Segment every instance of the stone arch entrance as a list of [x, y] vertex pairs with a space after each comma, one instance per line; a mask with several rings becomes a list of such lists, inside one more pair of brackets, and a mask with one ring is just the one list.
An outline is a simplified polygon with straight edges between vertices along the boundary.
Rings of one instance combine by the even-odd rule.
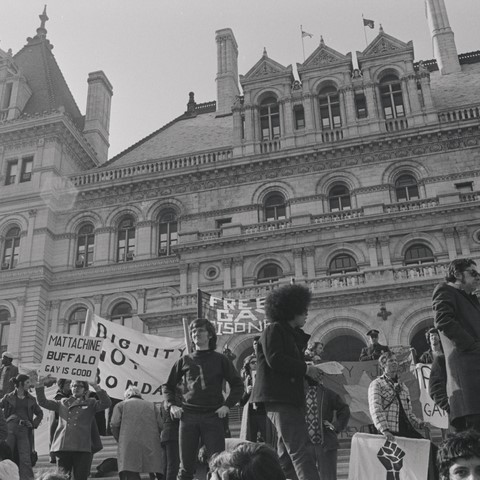
[[335, 361], [358, 361], [360, 356], [361, 351], [366, 345], [362, 338], [361, 340], [354, 332], [338, 332], [332, 339], [325, 343], [325, 352], [328, 360]]
[[418, 360], [422, 353], [429, 349], [429, 346], [426, 339], [425, 335], [425, 331], [430, 328], [434, 326], [434, 322], [433, 318], [424, 320], [417, 325], [414, 330], [410, 340], [410, 346], [414, 348], [416, 352], [416, 356], [417, 360]]

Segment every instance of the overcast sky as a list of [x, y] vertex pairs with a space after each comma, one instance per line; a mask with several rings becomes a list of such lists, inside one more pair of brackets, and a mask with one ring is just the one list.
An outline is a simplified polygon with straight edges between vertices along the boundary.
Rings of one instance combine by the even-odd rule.
[[[110, 158], [162, 126], [185, 111], [189, 91], [194, 91], [197, 103], [216, 100], [216, 53], [215, 30], [228, 27], [233, 29], [239, 48], [239, 73], [244, 74], [258, 61], [265, 46], [269, 57], [286, 66], [303, 62], [300, 25], [314, 37], [304, 39], [306, 57], [317, 47], [322, 34], [326, 44], [344, 54], [366, 48], [362, 16], [375, 21], [375, 30], [367, 29], [368, 42], [373, 41], [381, 22], [385, 32], [406, 42], [413, 40], [416, 60], [434, 58], [425, 13], [424, 0], [128, 0], [48, 0], [47, 36], [54, 46], [53, 52], [81, 111], [85, 112], [88, 72], [103, 70], [114, 87], [110, 134]], [[38, 16], [43, 10], [44, 0], [0, 0], [2, 13], [0, 17], [0, 48], [17, 52], [26, 42], [27, 37], [34, 36], [40, 23]], [[480, 50], [480, 0], [445, 0], [459, 53]]]

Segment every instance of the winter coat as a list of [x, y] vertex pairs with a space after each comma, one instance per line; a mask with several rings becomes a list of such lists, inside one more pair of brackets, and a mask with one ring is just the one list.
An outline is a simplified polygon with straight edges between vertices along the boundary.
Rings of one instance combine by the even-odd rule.
[[480, 414], [480, 303], [475, 295], [471, 295], [444, 282], [436, 287], [433, 294], [433, 307], [435, 318], [435, 327], [439, 330], [446, 361], [447, 383], [447, 393], [449, 398], [450, 412], [450, 421], [454, 426], [461, 417]]
[[117, 404], [114, 409], [111, 421], [112, 434], [118, 440], [118, 472], [127, 471], [143, 473], [163, 471], [160, 435], [162, 424], [160, 413], [151, 402], [136, 397], [132, 397]]
[[305, 405], [304, 384], [304, 378], [307, 369], [307, 365], [303, 358], [303, 353], [310, 337], [299, 328], [293, 328], [287, 323], [274, 322], [266, 326], [260, 338], [257, 349], [257, 367], [255, 384], [251, 395], [250, 402], [261, 403], [276, 402], [290, 404], [300, 407]]
[[11, 365], [5, 366], [0, 367], [0, 368], [4, 370], [4, 373], [0, 387], [0, 392], [4, 395], [8, 393], [13, 392], [15, 388], [14, 384], [10, 380], [16, 377], [19, 373], [18, 367], [12, 364]]
[[36, 389], [39, 405], [45, 408], [59, 413], [59, 422], [51, 446], [51, 453], [66, 451], [83, 452], [89, 452], [94, 453], [102, 448], [101, 445], [96, 446], [92, 441], [92, 424], [96, 413], [109, 408], [111, 401], [106, 392], [102, 390], [97, 392], [99, 400], [82, 397], [78, 399], [74, 397], [65, 398], [60, 400], [47, 400], [45, 396], [44, 386]]
[[[43, 417], [43, 411], [39, 406], [36, 399], [30, 394], [26, 391], [25, 396], [27, 398], [28, 418], [32, 424], [34, 428], [38, 427]], [[16, 418], [16, 403], [17, 397], [15, 391], [4, 396], [0, 401], [0, 406], [3, 410], [4, 414], [7, 424], [12, 421]]]

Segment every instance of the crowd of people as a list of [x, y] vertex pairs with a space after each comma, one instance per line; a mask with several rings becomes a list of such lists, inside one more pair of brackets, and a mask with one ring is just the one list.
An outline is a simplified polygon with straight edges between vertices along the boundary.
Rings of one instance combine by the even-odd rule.
[[[245, 358], [241, 372], [236, 371], [231, 356], [216, 351], [217, 339], [214, 323], [202, 318], [195, 319], [188, 328], [194, 350], [175, 362], [163, 387], [164, 400], [159, 406], [143, 399], [138, 387], [131, 386], [112, 410], [108, 426], [118, 445], [116, 465], [121, 480], [140, 480], [140, 473], [150, 473], [150, 479], [193, 480], [199, 473], [199, 459], [212, 480], [337, 480], [338, 434], [347, 427], [350, 416], [349, 405], [336, 393], [325, 386], [322, 364], [329, 361], [322, 342], [313, 341], [303, 329], [307, 320], [312, 293], [303, 285], [291, 284], [271, 290], [265, 301], [266, 316], [270, 321], [260, 336], [254, 338], [253, 353]], [[428, 480], [480, 479], [480, 404], [477, 395], [480, 391], [480, 304], [474, 293], [480, 286], [480, 278], [475, 262], [468, 258], [451, 261], [445, 281], [433, 293], [434, 326], [426, 331], [429, 348], [419, 358], [420, 362], [431, 364], [430, 389], [432, 399], [449, 414], [451, 433], [438, 448], [431, 444]], [[50, 410], [50, 460], [58, 466], [36, 478], [85, 480], [89, 477], [94, 454], [102, 448], [101, 434], [105, 434], [105, 426], [99, 419], [113, 402], [96, 382], [57, 380], [58, 391], [53, 399], [46, 399], [45, 389], [56, 381], [51, 378], [39, 378], [34, 384], [12, 364], [13, 355], [5, 351], [0, 369], [0, 480], [33, 480], [36, 457], [33, 431], [43, 419], [43, 409]], [[368, 387], [368, 401], [372, 422], [370, 432], [383, 436], [387, 445], [395, 444], [397, 438], [423, 438], [422, 432], [427, 424], [413, 413], [409, 389], [399, 378], [399, 362], [389, 347], [378, 343], [379, 331], [372, 328], [367, 334], [371, 343], [361, 351], [360, 361], [377, 360], [382, 373]], [[230, 409], [239, 403], [243, 408], [240, 439], [229, 439], [228, 418]], [[29, 392], [35, 385], [36, 397]]]

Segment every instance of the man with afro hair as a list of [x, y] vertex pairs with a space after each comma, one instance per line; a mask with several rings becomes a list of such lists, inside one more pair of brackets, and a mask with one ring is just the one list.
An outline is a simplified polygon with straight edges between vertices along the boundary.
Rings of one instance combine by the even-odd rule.
[[271, 323], [267, 325], [260, 338], [257, 349], [257, 372], [251, 402], [263, 404], [270, 420], [275, 427], [278, 437], [277, 449], [284, 472], [288, 478], [298, 478], [298, 480], [319, 480], [319, 474], [315, 464], [314, 453], [309, 439], [305, 417], [305, 402], [304, 383], [305, 375], [318, 382], [321, 378], [321, 371], [312, 365], [307, 365], [303, 355], [310, 337], [301, 329], [306, 323], [312, 293], [303, 285], [293, 284], [277, 288], [270, 292], [265, 301], [266, 316]]

